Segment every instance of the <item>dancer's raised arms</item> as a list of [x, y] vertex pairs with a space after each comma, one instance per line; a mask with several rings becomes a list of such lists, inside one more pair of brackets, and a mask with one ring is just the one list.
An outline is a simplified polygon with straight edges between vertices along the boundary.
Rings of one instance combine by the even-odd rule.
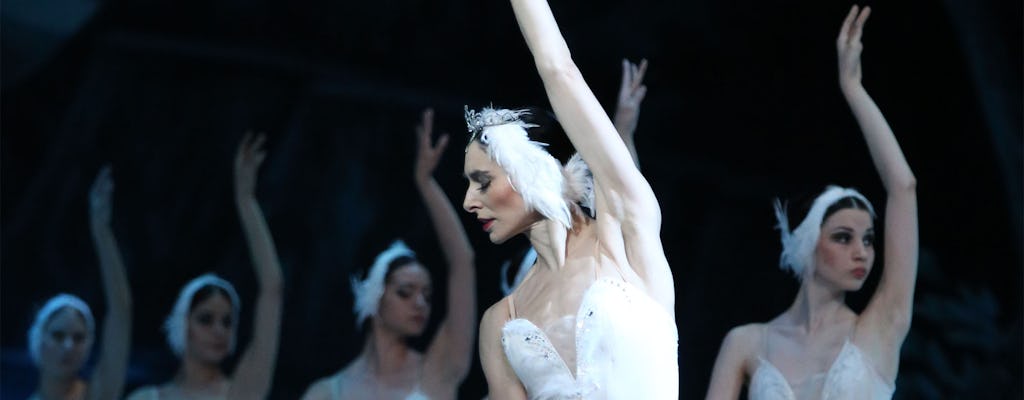
[[240, 144], [234, 161], [234, 176], [235, 202], [250, 254], [251, 261], [259, 284], [259, 293], [256, 300], [252, 339], [239, 361], [232, 379], [227, 399], [261, 399], [269, 395], [276, 362], [282, 314], [283, 282], [281, 267], [270, 231], [255, 195], [255, 189], [259, 167], [266, 157], [266, 152], [263, 147], [267, 136], [247, 133]]
[[597, 222], [603, 249], [620, 266], [628, 266], [641, 280], [647, 293], [662, 305], [668, 313], [674, 315], [674, 281], [660, 241], [661, 215], [660, 207], [651, 187], [636, 166], [620, 135], [578, 70], [546, 0], [513, 0], [512, 5], [521, 30], [531, 51], [551, 104], [558, 119], [572, 143], [587, 163], [594, 176]]
[[876, 291], [858, 320], [857, 339], [864, 352], [877, 362], [881, 373], [891, 380], [895, 378], [901, 347], [910, 326], [914, 288], [916, 281], [918, 254], [918, 236], [916, 180], [890, 127], [878, 107], [862, 85], [861, 55], [863, 48], [861, 41], [864, 26], [872, 9], [868, 7], [861, 10], [855, 4], [844, 21], [836, 42], [838, 54], [840, 87], [862, 132], [872, 159], [887, 193], [884, 228], [885, 241], [882, 276]]
[[449, 135], [442, 135], [435, 144], [432, 139], [433, 123], [433, 110], [428, 109], [423, 112], [421, 122], [417, 127], [418, 150], [414, 174], [416, 185], [423, 198], [439, 242], [448, 264], [448, 291], [446, 315], [426, 352], [423, 366], [424, 380], [424, 390], [429, 393], [450, 393], [453, 398], [457, 395], [458, 387], [465, 378], [471, 366], [476, 334], [476, 307], [474, 253], [464, 228], [453, 205], [433, 176], [435, 170], [448, 144]]
[[117, 242], [111, 227], [114, 184], [111, 174], [111, 169], [108, 164], [101, 169], [90, 189], [89, 195], [90, 225], [93, 241], [99, 261], [107, 306], [107, 312], [104, 318], [102, 337], [102, 352], [89, 385], [88, 399], [113, 399], [121, 397], [127, 370], [131, 341], [131, 320], [132, 299], [125, 268]]

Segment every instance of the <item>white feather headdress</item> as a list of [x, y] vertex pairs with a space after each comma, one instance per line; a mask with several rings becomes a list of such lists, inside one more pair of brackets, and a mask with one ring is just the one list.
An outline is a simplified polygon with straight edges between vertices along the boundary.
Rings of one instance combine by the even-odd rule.
[[567, 229], [572, 229], [571, 204], [577, 203], [588, 208], [593, 219], [593, 178], [584, 161], [576, 154], [564, 167], [544, 149], [548, 144], [530, 140], [526, 129], [538, 126], [521, 120], [520, 116], [529, 115], [529, 110], [516, 110], [484, 108], [478, 113], [467, 108], [465, 114], [468, 129], [471, 134], [470, 143], [478, 139], [486, 150], [489, 157], [505, 170], [514, 188], [522, 197], [528, 209], [537, 211], [546, 218], [557, 221]]
[[[165, 319], [164, 328], [167, 341], [173, 352], [180, 357], [184, 355], [187, 341], [188, 317], [192, 301], [197, 292], [209, 286], [215, 286], [228, 293], [232, 306], [232, 325], [238, 327], [240, 304], [239, 296], [231, 283], [212, 273], [206, 273], [188, 282], [181, 290], [170, 315]], [[229, 344], [229, 352], [234, 352], [236, 342], [234, 329]]]
[[813, 265], [813, 253], [820, 236], [820, 230], [826, 210], [832, 205], [843, 198], [852, 197], [861, 201], [866, 205], [871, 216], [875, 218], [875, 212], [870, 202], [855, 189], [830, 185], [814, 201], [807, 215], [794, 230], [790, 231], [786, 209], [777, 198], [774, 203], [775, 214], [778, 223], [777, 227], [780, 231], [783, 250], [780, 256], [780, 267], [784, 270], [788, 270], [799, 279], [803, 279], [803, 273], [806, 268]]
[[37, 312], [33, 323], [28, 331], [29, 353], [34, 364], [38, 365], [40, 349], [45, 335], [45, 328], [52, 315], [64, 308], [69, 307], [77, 311], [84, 319], [88, 331], [90, 343], [94, 335], [95, 326], [93, 316], [90, 307], [82, 300], [78, 297], [73, 295], [63, 293], [55, 296], [48, 300], [41, 309]]
[[353, 309], [356, 314], [356, 324], [360, 328], [365, 319], [377, 313], [379, 302], [384, 292], [385, 280], [389, 264], [401, 257], [415, 258], [415, 253], [404, 244], [403, 240], [395, 240], [388, 248], [376, 257], [364, 280], [359, 280], [357, 276], [351, 276], [351, 284], [355, 300]]
[[566, 196], [574, 201], [574, 203], [587, 211], [583, 213], [592, 219], [596, 218], [594, 187], [594, 180], [593, 175], [589, 167], [579, 154], [575, 153], [568, 161], [565, 166], [564, 170], [567, 176]]

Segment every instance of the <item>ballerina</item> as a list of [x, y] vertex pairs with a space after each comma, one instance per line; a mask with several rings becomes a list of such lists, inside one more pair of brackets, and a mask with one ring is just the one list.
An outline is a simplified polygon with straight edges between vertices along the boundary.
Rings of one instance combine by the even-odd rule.
[[29, 352], [32, 360], [39, 370], [39, 385], [29, 400], [70, 399], [113, 399], [121, 397], [126, 376], [131, 339], [131, 295], [123, 262], [111, 225], [114, 186], [110, 166], [103, 166], [90, 189], [89, 196], [90, 225], [93, 241], [99, 260], [107, 306], [106, 316], [103, 323], [102, 352], [94, 371], [88, 382], [80, 378], [78, 374], [89, 355], [95, 339], [95, 322], [90, 308], [82, 299], [70, 294], [60, 294], [48, 300], [36, 315], [28, 334]]
[[512, 0], [513, 9], [564, 133], [555, 132], [556, 121], [544, 121], [542, 112], [485, 108], [481, 112], [467, 110], [467, 122], [472, 136], [466, 150], [464, 172], [469, 181], [463, 207], [478, 218], [492, 243], [501, 244], [516, 235], [525, 234], [538, 255], [537, 263], [512, 293], [485, 311], [480, 329], [480, 355], [491, 399], [555, 398], [676, 399], [678, 395], [677, 331], [674, 315], [674, 281], [660, 240], [661, 210], [652, 189], [640, 172], [621, 137], [574, 64], [546, 0]]
[[376, 258], [365, 279], [352, 278], [358, 325], [370, 321], [362, 353], [337, 373], [316, 381], [302, 398], [307, 400], [370, 399], [456, 399], [460, 385], [471, 367], [476, 314], [474, 252], [453, 206], [433, 176], [448, 141], [446, 134], [432, 145], [433, 110], [423, 111], [421, 123], [417, 128], [418, 150], [413, 178], [426, 206], [449, 267], [447, 314], [425, 352], [421, 354], [410, 346], [409, 340], [423, 335], [432, 308], [431, 297], [432, 287], [429, 273], [403, 241], [397, 240]]
[[916, 180], [886, 120], [861, 83], [861, 36], [871, 8], [860, 9], [854, 4], [843, 22], [837, 41], [840, 87], [863, 133], [869, 152], [886, 190], [884, 266], [879, 284], [866, 308], [857, 315], [844, 302], [847, 292], [860, 290], [873, 266], [875, 255], [874, 209], [869, 201], [854, 189], [830, 186], [816, 198], [803, 220], [791, 232], [785, 208], [776, 201], [776, 211], [782, 235], [781, 267], [793, 273], [802, 283], [791, 307], [768, 323], [743, 325], [732, 329], [725, 338], [715, 363], [707, 399], [737, 399], [744, 382], [749, 382], [748, 394], [751, 399], [888, 399], [892, 397], [899, 363], [900, 349], [910, 327], [918, 253]]
[[165, 325], [169, 345], [182, 362], [174, 380], [158, 386], [148, 386], [138, 389], [129, 396], [129, 400], [182, 399], [237, 399], [241, 400], [266, 398], [270, 391], [277, 353], [282, 309], [283, 283], [281, 269], [271, 234], [254, 193], [258, 168], [267, 155], [263, 147], [266, 139], [264, 135], [254, 136], [248, 132], [239, 146], [234, 163], [235, 202], [259, 284], [252, 339], [229, 378], [220, 366], [235, 347], [235, 336], [241, 307], [238, 295], [231, 283], [211, 273], [201, 275], [184, 286]]

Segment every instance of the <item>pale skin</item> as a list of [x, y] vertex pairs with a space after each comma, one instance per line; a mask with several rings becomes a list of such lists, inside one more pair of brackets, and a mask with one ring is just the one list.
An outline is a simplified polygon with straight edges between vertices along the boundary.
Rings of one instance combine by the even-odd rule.
[[[223, 358], [212, 360], [199, 356], [199, 352], [186, 349], [181, 366], [173, 381], [159, 387], [160, 398], [188, 398], [195, 395], [222, 397], [228, 399], [261, 399], [269, 396], [277, 355], [282, 311], [283, 279], [280, 264], [271, 234], [254, 193], [259, 166], [267, 156], [264, 146], [266, 136], [247, 133], [240, 144], [234, 162], [234, 189], [236, 206], [259, 286], [259, 292], [256, 299], [252, 339], [242, 354], [232, 376], [226, 376], [219, 365]], [[190, 315], [208, 311], [218, 316], [229, 315], [231, 305], [228, 299], [220, 295], [215, 295], [198, 306]], [[129, 399], [141, 398], [141, 390], [134, 393]], [[189, 316], [189, 325], [196, 324], [196, 317]], [[233, 329], [238, 324], [234, 321], [235, 325], [220, 329]], [[197, 328], [190, 326], [190, 333]]]
[[[472, 142], [467, 149], [464, 173], [470, 180], [463, 206], [483, 222], [492, 242], [501, 243], [518, 234], [525, 234], [538, 254], [537, 264], [512, 294], [518, 318], [525, 318], [547, 332], [550, 341], [572, 372], [576, 369], [575, 345], [569, 328], [557, 322], [567, 315], [575, 315], [584, 294], [598, 276], [625, 280], [652, 298], [664, 312], [674, 317], [674, 287], [672, 275], [660, 239], [661, 214], [658, 202], [649, 184], [637, 168], [624, 140], [591, 91], [573, 61], [548, 5], [545, 0], [513, 0], [512, 5], [519, 25], [533, 56], [555, 114], [575, 148], [587, 162], [594, 176], [596, 222], [575, 214], [572, 230], [567, 230], [557, 222], [526, 211], [521, 197], [511, 186], [504, 170], [488, 158], [480, 143]], [[525, 399], [525, 390], [510, 366], [501, 347], [501, 329], [510, 318], [507, 298], [487, 309], [480, 325], [480, 347], [481, 361], [492, 399]]]
[[805, 271], [799, 293], [790, 308], [767, 324], [751, 324], [733, 328], [724, 340], [714, 367], [707, 399], [736, 399], [759, 365], [758, 357], [764, 339], [769, 340], [778, 350], [773, 352], [773, 363], [791, 383], [801, 381], [812, 374], [824, 372], [830, 367], [846, 339], [857, 346], [885, 382], [894, 382], [898, 371], [900, 349], [910, 327], [918, 254], [916, 180], [891, 130], [879, 109], [861, 84], [861, 36], [871, 8], [853, 6], [844, 21], [836, 42], [838, 53], [840, 87], [862, 131], [872, 159], [886, 190], [884, 266], [879, 284], [867, 306], [858, 316], [844, 303], [846, 291], [859, 290], [875, 256], [872, 219], [866, 211], [855, 209], [842, 209], [823, 221], [820, 238], [815, 250], [814, 267]]
[[[448, 142], [448, 135], [443, 135], [434, 143], [432, 139], [433, 111], [428, 109], [423, 112], [421, 122], [416, 128], [418, 151], [413, 175], [416, 186], [425, 204], [449, 267], [447, 313], [425, 353], [421, 354], [408, 346], [408, 339], [422, 334], [423, 325], [409, 327], [400, 317], [406, 312], [416, 315], [429, 314], [429, 273], [417, 263], [395, 268], [388, 280], [377, 314], [371, 317], [372, 327], [360, 356], [342, 370], [341, 391], [342, 398], [404, 399], [415, 388], [432, 399], [456, 399], [460, 385], [471, 368], [475, 334], [476, 312], [474, 252], [453, 206], [433, 175]], [[302, 399], [332, 399], [331, 377], [316, 381]], [[393, 296], [395, 292], [407, 296], [408, 300]]]
[[89, 388], [89, 384], [78, 376], [79, 371], [87, 358], [93, 344], [93, 337], [89, 331], [84, 316], [75, 308], [66, 306], [51, 314], [43, 330], [43, 335], [38, 351], [39, 384], [34, 395], [41, 399], [84, 399]]
[[[102, 352], [93, 374], [87, 384], [75, 375], [56, 374], [40, 369], [40, 384], [36, 392], [41, 399], [70, 399], [74, 398], [97, 399], [121, 398], [127, 368], [131, 339], [131, 295], [125, 270], [116, 239], [111, 228], [114, 184], [111, 175], [110, 165], [102, 167], [91, 187], [89, 194], [90, 230], [99, 261], [107, 307], [102, 330]], [[84, 333], [84, 321], [78, 312], [70, 312], [71, 316]], [[56, 313], [51, 318], [50, 329], [54, 325], [61, 313]]]
[[639, 169], [639, 162], [634, 140], [635, 132], [638, 122], [641, 104], [645, 96], [647, 88], [642, 82], [649, 62], [645, 59], [641, 60], [640, 64], [635, 64], [626, 59], [622, 59], [622, 75], [616, 108], [613, 118], [615, 127], [627, 148], [635, 164]]

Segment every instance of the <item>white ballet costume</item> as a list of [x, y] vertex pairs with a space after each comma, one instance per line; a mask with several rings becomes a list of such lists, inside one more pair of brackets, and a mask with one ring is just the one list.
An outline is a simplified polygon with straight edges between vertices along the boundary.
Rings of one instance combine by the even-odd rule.
[[758, 366], [753, 375], [748, 390], [748, 397], [752, 400], [799, 400], [810, 399], [833, 400], [872, 400], [891, 399], [894, 392], [894, 385], [882, 378], [857, 346], [847, 339], [844, 343], [839, 353], [827, 371], [812, 375], [792, 385], [777, 368], [766, 357], [766, 351], [762, 350]]
[[[331, 395], [331, 399], [336, 400], [342, 399], [343, 385], [344, 381], [343, 372], [339, 372], [330, 378], [329, 384]], [[419, 386], [417, 386], [414, 390], [405, 397], [404, 400], [429, 400], [429, 397], [420, 391]]]
[[528, 320], [516, 317], [512, 297], [508, 297], [511, 318], [503, 327], [501, 340], [506, 357], [531, 399], [678, 399], [678, 336], [674, 318], [658, 303], [646, 294], [625, 281], [611, 278], [602, 278], [595, 281], [585, 292], [575, 318], [574, 328], [576, 356], [576, 372], [572, 372], [550, 342], [546, 333]]
[[156, 386], [148, 386], [137, 390], [128, 397], [127, 400], [163, 400], [178, 399], [201, 400], [224, 400], [225, 396], [211, 396], [188, 394], [190, 395], [183, 395], [179, 393], [169, 396], [161, 396], [160, 387]]

